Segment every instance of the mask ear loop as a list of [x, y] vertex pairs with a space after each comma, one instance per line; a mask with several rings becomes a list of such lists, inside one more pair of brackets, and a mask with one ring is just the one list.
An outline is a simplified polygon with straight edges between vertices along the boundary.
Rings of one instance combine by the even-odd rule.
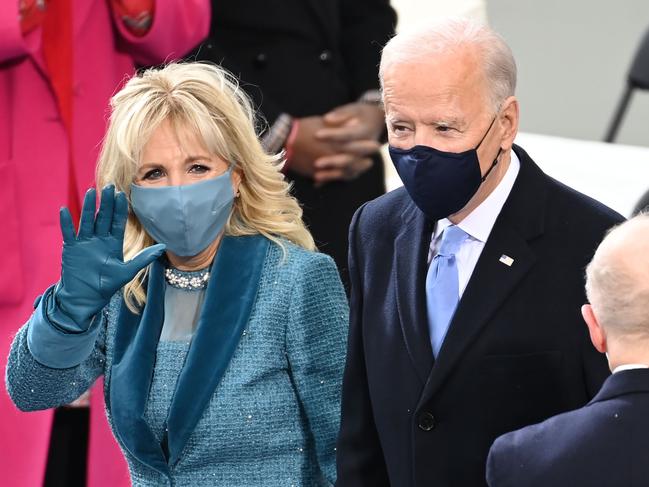
[[483, 142], [493, 126], [498, 115], [496, 114], [493, 119], [484, 135], [477, 145], [474, 150], [478, 150], [482, 143]]
[[[484, 182], [489, 175], [498, 163], [499, 161], [499, 157], [502, 151], [502, 148], [500, 148], [495, 158], [490, 167], [487, 171], [484, 176], [481, 177], [481, 182]], [[480, 146], [485, 139], [488, 134], [493, 126], [496, 120], [498, 115], [496, 115], [493, 119], [484, 135], [474, 150], [477, 151]]]
[[499, 157], [502, 151], [502, 148], [499, 148], [499, 150], [492, 164], [488, 170], [485, 174], [481, 179], [481, 182], [484, 182], [489, 175], [499, 162]]

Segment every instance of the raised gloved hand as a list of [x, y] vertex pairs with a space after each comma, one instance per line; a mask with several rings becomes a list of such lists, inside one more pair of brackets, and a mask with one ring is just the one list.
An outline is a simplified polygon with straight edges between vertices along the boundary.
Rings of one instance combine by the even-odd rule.
[[100, 207], [95, 219], [96, 193], [93, 188], [87, 192], [84, 199], [78, 235], [75, 235], [74, 227], [71, 216], [67, 208], [62, 208], [60, 212], [60, 224], [64, 242], [62, 256], [62, 271], [61, 278], [54, 291], [54, 298], [57, 308], [73, 321], [76, 326], [64, 325], [65, 331], [82, 332], [88, 328], [92, 319], [109, 301], [113, 294], [134, 278], [138, 272], [160, 256], [165, 251], [165, 245], [157, 244], [145, 249], [126, 263], [123, 259], [123, 240], [128, 212], [128, 205], [126, 197], [122, 192], [115, 193], [114, 186], [110, 185], [102, 190]]

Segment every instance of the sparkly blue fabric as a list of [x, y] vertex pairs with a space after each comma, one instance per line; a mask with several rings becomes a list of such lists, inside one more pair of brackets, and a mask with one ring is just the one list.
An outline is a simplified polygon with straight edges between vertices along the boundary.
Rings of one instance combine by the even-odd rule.
[[[125, 452], [134, 486], [303, 486], [326, 485], [335, 482], [335, 443], [339, 422], [339, 405], [348, 317], [346, 299], [333, 261], [325, 255], [306, 251], [287, 243], [287, 253], [285, 259], [279, 246], [271, 244], [264, 262], [255, 303], [243, 335], [226, 371], [181, 454], [180, 461], [171, 467], [169, 478], [139, 463], [129, 452]], [[6, 380], [9, 393], [17, 406], [24, 410], [38, 410], [57, 406], [74, 400], [102, 373], [106, 375], [105, 394], [109, 397], [113, 343], [121, 301], [117, 295], [101, 314], [102, 328], [91, 355], [80, 365], [65, 369], [55, 369], [43, 366], [32, 357], [26, 342], [28, 323], [17, 334], [10, 353]], [[154, 374], [145, 410], [145, 419], [159, 440], [163, 435], [164, 424], [187, 349], [187, 344], [160, 341], [157, 348]], [[113, 420], [109, 406], [106, 413], [113, 429]]]

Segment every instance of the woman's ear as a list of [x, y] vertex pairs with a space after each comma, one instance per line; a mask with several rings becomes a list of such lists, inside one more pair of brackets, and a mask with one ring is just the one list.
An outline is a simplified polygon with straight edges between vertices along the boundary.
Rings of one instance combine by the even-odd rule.
[[231, 180], [233, 193], [235, 196], [235, 198], [239, 196], [239, 187], [241, 183], [243, 178], [243, 174], [240, 168], [236, 167], [231, 171]]

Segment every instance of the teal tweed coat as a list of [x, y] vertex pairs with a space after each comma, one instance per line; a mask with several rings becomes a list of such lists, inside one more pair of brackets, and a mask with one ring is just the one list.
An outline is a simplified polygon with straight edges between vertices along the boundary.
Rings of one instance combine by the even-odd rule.
[[[339, 425], [340, 390], [344, 363], [348, 318], [347, 302], [334, 262], [326, 255], [307, 251], [286, 242], [285, 250], [260, 235], [245, 237], [224, 237], [215, 260], [200, 318], [191, 344], [158, 341], [164, 314], [164, 290], [163, 263], [153, 262], [147, 286], [147, 304], [141, 314], [132, 314], [116, 294], [84, 337], [60, 334], [60, 350], [90, 350], [81, 363], [49, 366], [35, 354], [38, 328], [46, 321], [42, 299], [30, 321], [17, 333], [10, 353], [7, 370], [7, 388], [17, 407], [25, 411], [49, 408], [68, 403], [85, 391], [103, 373], [107, 414], [112, 429], [127, 459], [133, 486], [311, 486], [335, 483], [335, 443]], [[80, 343], [90, 337], [93, 341], [92, 348]]]

